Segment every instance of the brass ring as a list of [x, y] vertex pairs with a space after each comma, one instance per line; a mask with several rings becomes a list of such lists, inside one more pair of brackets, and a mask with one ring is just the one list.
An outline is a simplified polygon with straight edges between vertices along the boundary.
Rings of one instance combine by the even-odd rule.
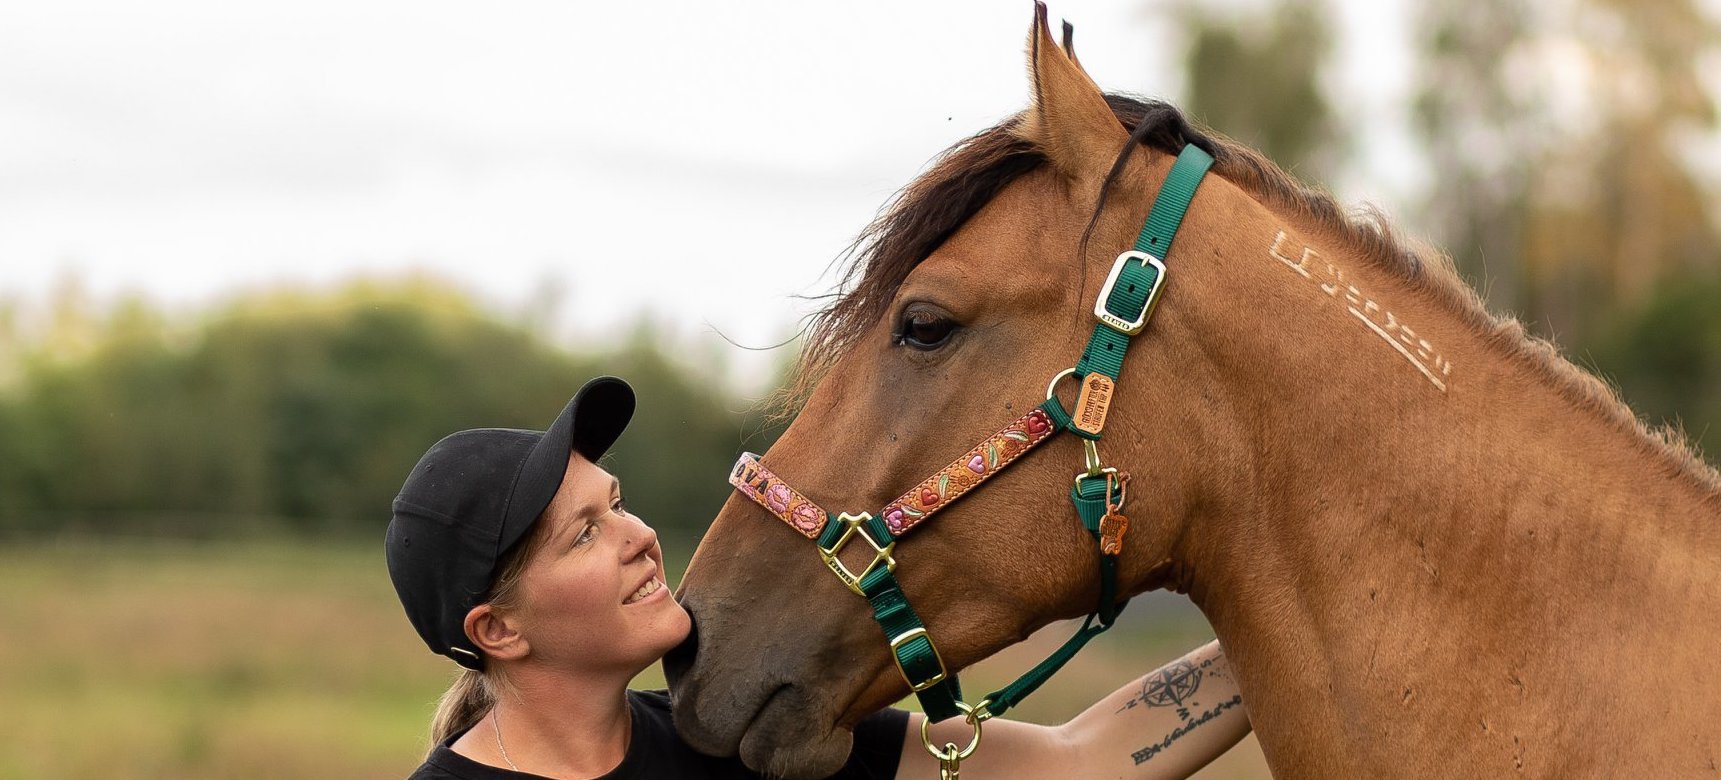
[[[960, 761], [972, 755], [981, 741], [981, 725], [990, 714], [976, 718], [975, 712], [986, 713], [985, 702], [978, 708], [970, 706], [958, 700], [955, 705], [964, 715], [966, 720], [974, 726], [974, 733], [967, 745], [954, 753], [947, 752], [939, 747], [934, 746], [928, 732], [928, 727], [932, 722], [929, 717], [924, 717], [920, 729], [923, 745], [932, 756], [940, 761]], [[946, 743], [953, 746], [955, 743]]]
[[1055, 395], [1055, 389], [1057, 385], [1062, 379], [1075, 373], [1076, 369], [1074, 366], [1061, 371], [1054, 375], [1048, 385], [1046, 393], [1046, 400], [1051, 400]]

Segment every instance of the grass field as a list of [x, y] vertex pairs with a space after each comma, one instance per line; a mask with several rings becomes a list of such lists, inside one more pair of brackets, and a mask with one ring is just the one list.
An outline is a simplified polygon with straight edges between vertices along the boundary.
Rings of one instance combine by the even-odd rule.
[[[405, 620], [386, 577], [380, 547], [283, 543], [114, 543], [83, 539], [75, 542], [11, 544], [0, 553], [0, 705], [7, 726], [0, 730], [0, 780], [110, 778], [402, 778], [422, 757], [432, 705], [451, 678], [452, 664], [425, 651]], [[1212, 636], [1199, 614], [1181, 600], [1160, 596], [1138, 600], [1117, 631], [1099, 639], [1012, 717], [1058, 723], [1124, 683]], [[965, 688], [990, 691], [1032, 664], [1066, 632], [1057, 626], [964, 674]], [[1268, 776], [1251, 738], [1198, 776], [1209, 780]], [[662, 674], [654, 666], [636, 684], [660, 687]]]

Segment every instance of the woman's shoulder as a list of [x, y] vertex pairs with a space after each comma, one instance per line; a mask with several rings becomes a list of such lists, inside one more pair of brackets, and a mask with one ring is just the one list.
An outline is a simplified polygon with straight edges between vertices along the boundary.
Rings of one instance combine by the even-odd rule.
[[436, 746], [421, 764], [408, 776], [407, 780], [510, 780], [536, 776], [512, 772], [487, 765], [461, 755], [452, 749], [453, 742], [463, 734], [464, 729]]

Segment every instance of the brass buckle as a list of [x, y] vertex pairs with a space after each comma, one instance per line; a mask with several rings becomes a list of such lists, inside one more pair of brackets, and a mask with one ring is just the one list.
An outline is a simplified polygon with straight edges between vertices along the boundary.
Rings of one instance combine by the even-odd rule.
[[[1094, 307], [1094, 314], [1100, 322], [1125, 335], [1133, 336], [1141, 332], [1158, 301], [1166, 276], [1166, 269], [1161, 259], [1144, 252], [1130, 250], [1120, 254], [1115, 261], [1100, 291]], [[1141, 312], [1133, 321], [1125, 320], [1109, 311], [1106, 304], [1127, 262], [1132, 260], [1153, 267], [1157, 273], [1145, 298]]]
[[[859, 583], [882, 562], [888, 570], [894, 572], [896, 562], [892, 556], [895, 542], [891, 542], [881, 547], [872, 539], [871, 535], [861, 530], [861, 525], [873, 519], [871, 513], [863, 512], [857, 515], [842, 513], [835, 520], [847, 526], [831, 548], [819, 547], [821, 556], [827, 566], [853, 592], [864, 597], [864, 593]], [[857, 534], [874, 550], [874, 559], [857, 574], [848, 569], [837, 556], [848, 541]]]
[[927, 637], [930, 646], [930, 638], [924, 627], [915, 627], [891, 639], [889, 643], [892, 657], [905, 681], [909, 683], [912, 691], [917, 693], [933, 687], [948, 678], [947, 670], [934, 645], [933, 649], [933, 656], [939, 665], [939, 672], [932, 677], [919, 683], [913, 681], [902, 664], [899, 652], [901, 646], [917, 637]]

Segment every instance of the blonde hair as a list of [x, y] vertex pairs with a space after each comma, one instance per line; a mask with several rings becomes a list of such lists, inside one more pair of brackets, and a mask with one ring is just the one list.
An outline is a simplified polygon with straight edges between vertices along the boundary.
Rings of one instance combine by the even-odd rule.
[[[501, 693], [507, 689], [507, 680], [500, 669], [488, 664], [486, 670], [481, 672], [463, 668], [450, 687], [439, 700], [431, 723], [429, 751], [434, 752], [436, 747], [453, 735], [469, 729], [490, 712]], [[486, 601], [495, 610], [505, 612], [517, 609], [519, 600], [519, 588], [524, 571], [547, 535], [548, 524], [541, 516], [534, 528], [505, 561]]]

